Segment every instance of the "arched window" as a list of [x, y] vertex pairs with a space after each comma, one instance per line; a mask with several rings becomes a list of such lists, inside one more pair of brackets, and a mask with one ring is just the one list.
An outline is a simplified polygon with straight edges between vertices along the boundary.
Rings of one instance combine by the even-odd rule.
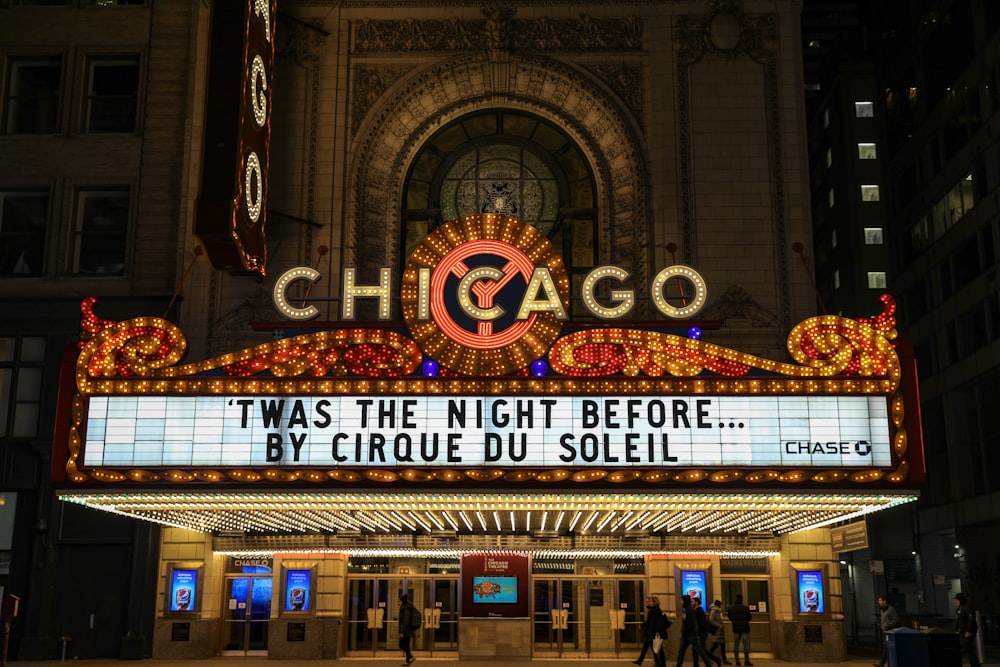
[[399, 266], [404, 266], [411, 252], [427, 234], [442, 223], [474, 213], [500, 213], [510, 215], [535, 226], [546, 235], [561, 252], [568, 270], [577, 281], [595, 264], [595, 229], [597, 217], [594, 177], [580, 149], [566, 133], [543, 119], [523, 112], [508, 110], [494, 110], [464, 116], [435, 133], [417, 155], [407, 176], [402, 209], [402, 255]]

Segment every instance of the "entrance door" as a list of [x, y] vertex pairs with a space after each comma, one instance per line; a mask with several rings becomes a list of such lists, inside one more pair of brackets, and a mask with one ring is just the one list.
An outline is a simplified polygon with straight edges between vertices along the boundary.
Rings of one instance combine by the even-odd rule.
[[223, 636], [223, 655], [266, 655], [268, 646], [268, 627], [271, 610], [271, 602], [273, 581], [271, 575], [264, 576], [227, 576]]
[[598, 578], [574, 576], [557, 579], [534, 578], [532, 583], [533, 601], [534, 657], [597, 658], [621, 658], [623, 647], [631, 651], [641, 647], [641, 629], [643, 604], [645, 599], [645, 582], [640, 578], [626, 579], [603, 576]]
[[458, 642], [458, 577], [424, 577], [362, 579], [353, 577], [348, 580], [349, 601], [348, 618], [348, 652], [376, 656], [382, 654], [395, 656], [399, 652], [398, 645], [399, 595], [405, 592], [422, 618], [427, 619], [427, 611], [438, 611], [432, 628], [430, 623], [423, 625], [411, 642], [411, 650], [434, 652], [456, 651]]
[[642, 623], [645, 617], [645, 581], [641, 579], [617, 580], [618, 595], [615, 608], [624, 611], [623, 625], [618, 634], [618, 646], [617, 657], [620, 657], [622, 650], [636, 655], [642, 646]]
[[409, 582], [413, 588], [422, 583], [426, 589], [425, 597], [426, 605], [421, 611], [431, 610], [433, 618], [429, 626], [435, 625], [438, 627], [428, 627], [428, 633], [423, 636], [427, 642], [426, 648], [432, 656], [437, 652], [457, 652], [458, 646], [458, 579], [452, 578], [444, 579], [436, 578], [424, 582], [414, 581]]
[[536, 578], [532, 580], [534, 656], [550, 656], [562, 657], [565, 650], [569, 650], [575, 653], [577, 646], [577, 625], [571, 621], [576, 611], [574, 604], [574, 581], [570, 579], [550, 579]]
[[[771, 626], [771, 607], [769, 599], [769, 581], [765, 579], [723, 579], [722, 584], [724, 608], [734, 603], [737, 594], [742, 594], [746, 605], [750, 608], [752, 614], [750, 626], [750, 648], [752, 653], [759, 652], [772, 653]], [[732, 632], [730, 628], [728, 637], [731, 638]]]
[[395, 610], [389, 608], [389, 579], [348, 579], [348, 652], [366, 652], [374, 656], [380, 646], [385, 647], [390, 614], [395, 614]]

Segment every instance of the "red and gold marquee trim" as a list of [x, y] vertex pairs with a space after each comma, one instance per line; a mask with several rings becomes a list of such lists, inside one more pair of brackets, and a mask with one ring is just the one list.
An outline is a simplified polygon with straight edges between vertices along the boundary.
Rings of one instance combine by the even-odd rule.
[[[853, 320], [835, 316], [812, 317], [793, 328], [786, 342], [794, 363], [772, 361], [702, 341], [654, 331], [613, 327], [575, 331], [558, 339], [548, 352], [552, 374], [538, 379], [523, 370], [501, 377], [464, 376], [453, 372], [439, 378], [416, 375], [424, 357], [416, 342], [400, 332], [385, 329], [357, 328], [317, 332], [294, 336], [195, 363], [180, 364], [188, 345], [179, 327], [153, 316], [114, 323], [96, 316], [94, 298], [83, 302], [82, 340], [77, 360], [65, 472], [69, 482], [290, 483], [530, 483], [549, 485], [572, 482], [595, 484], [770, 484], [902, 483], [917, 481], [924, 475], [918, 423], [908, 429], [903, 397], [915, 382], [897, 356], [893, 298], [882, 296], [883, 310], [876, 318]], [[889, 401], [896, 466], [892, 470], [706, 469], [577, 470], [493, 469], [191, 469], [82, 470], [79, 466], [86, 399], [94, 395], [210, 395], [227, 393], [269, 395], [342, 394], [433, 395], [556, 395], [712, 394], [723, 395], [881, 395]], [[915, 432], [915, 447], [907, 435]]]

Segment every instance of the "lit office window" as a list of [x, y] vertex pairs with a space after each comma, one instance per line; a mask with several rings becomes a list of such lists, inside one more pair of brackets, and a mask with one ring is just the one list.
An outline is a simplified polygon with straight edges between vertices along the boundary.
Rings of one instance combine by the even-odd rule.
[[882, 270], [877, 272], [867, 272], [868, 286], [871, 289], [886, 289], [886, 274]]
[[837, 230], [833, 229], [832, 231], [831, 229], [831, 248], [836, 248], [838, 244], [837, 234]]
[[883, 245], [883, 228], [864, 228], [865, 245]]
[[834, 289], [839, 289], [840, 285], [840, 279], [839, 268], [834, 271], [833, 277]]
[[855, 102], [855, 109], [856, 117], [861, 118], [869, 118], [874, 116], [874, 110], [873, 103], [869, 101]]
[[829, 208], [833, 208], [835, 203], [835, 197], [833, 188], [828, 189], [828, 204]]
[[43, 365], [45, 353], [45, 338], [37, 336], [24, 336], [18, 337], [0, 337], [0, 436], [7, 437], [32, 438], [38, 436], [38, 424], [42, 392]]
[[862, 200], [868, 202], [875, 202], [880, 200], [880, 190], [878, 185], [860, 185]]
[[59, 96], [61, 81], [61, 60], [57, 57], [44, 58], [15, 58], [10, 61], [7, 96], [5, 102], [5, 132], [11, 134], [53, 134], [57, 131], [58, 121]]
[[121, 56], [123, 57], [92, 59], [88, 64], [88, 86], [84, 124], [86, 131], [92, 133], [129, 133], [135, 131], [136, 123], [139, 75], [139, 56]]
[[826, 165], [827, 167], [831, 167], [833, 162], [832, 149], [827, 149], [826, 154]]
[[0, 276], [42, 276], [46, 235], [48, 224], [49, 195], [47, 191], [0, 191]]
[[877, 159], [877, 151], [875, 143], [857, 143], [858, 151], [858, 158], [864, 160], [873, 159]]
[[830, 122], [830, 118], [829, 109], [824, 109], [823, 114], [823, 125], [824, 129], [829, 127]]
[[129, 190], [125, 188], [106, 190], [83, 190], [78, 193], [78, 204], [73, 274], [111, 276], [124, 274], [129, 220]]

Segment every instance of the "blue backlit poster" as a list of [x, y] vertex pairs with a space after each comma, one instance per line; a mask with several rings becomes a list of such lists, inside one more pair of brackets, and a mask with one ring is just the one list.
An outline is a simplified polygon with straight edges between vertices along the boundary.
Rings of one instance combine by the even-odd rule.
[[195, 607], [197, 576], [197, 569], [173, 569], [171, 577], [169, 595], [169, 612], [189, 612], [194, 611]]
[[309, 603], [311, 595], [311, 570], [287, 570], [286, 577], [285, 612], [305, 611], [309, 611]]
[[799, 613], [825, 613], [825, 606], [822, 571], [798, 571]]
[[681, 589], [683, 595], [687, 595], [693, 599], [696, 598], [700, 600], [703, 608], [706, 608], [706, 600], [707, 596], [706, 585], [706, 573], [703, 571], [681, 571]]
[[517, 604], [517, 576], [474, 576], [472, 581], [473, 585], [472, 596], [473, 603]]

